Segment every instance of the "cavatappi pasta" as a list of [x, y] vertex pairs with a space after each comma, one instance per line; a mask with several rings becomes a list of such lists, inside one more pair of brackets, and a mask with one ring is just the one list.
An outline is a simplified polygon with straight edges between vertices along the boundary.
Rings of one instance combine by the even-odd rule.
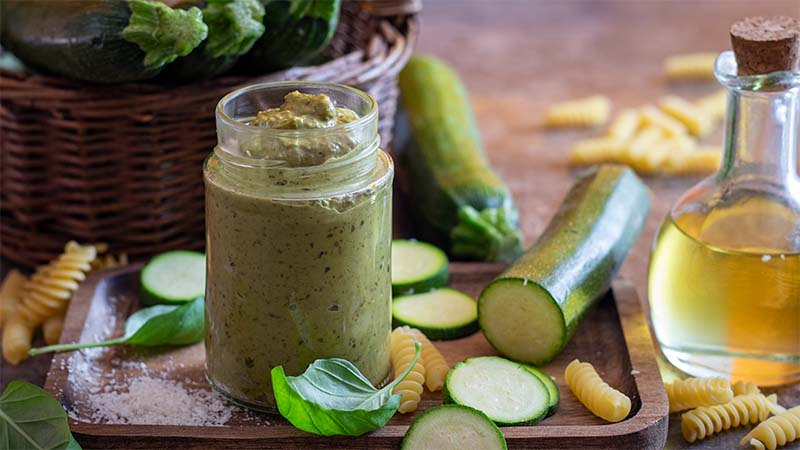
[[666, 60], [664, 64], [666, 75], [669, 80], [688, 80], [697, 79], [714, 80], [714, 66], [717, 55], [716, 53], [691, 53], [671, 56]]
[[[393, 393], [401, 395], [400, 405], [398, 409], [400, 413], [412, 412], [416, 410], [421, 398], [426, 371], [424, 365], [424, 359], [421, 354], [408, 376], [393, 389]], [[391, 334], [390, 351], [392, 365], [395, 377], [397, 377], [405, 371], [411, 363], [416, 352], [415, 344], [417, 341], [412, 334], [400, 328], [396, 328]]]
[[411, 334], [422, 344], [421, 355], [423, 359], [423, 364], [425, 368], [425, 383], [429, 391], [434, 392], [442, 389], [444, 385], [446, 377], [450, 368], [443, 356], [435, 346], [421, 331], [406, 326], [402, 327], [407, 332]]
[[777, 404], [777, 397], [773, 394], [769, 398], [759, 393], [735, 396], [729, 403], [707, 407], [698, 407], [681, 415], [681, 432], [686, 441], [690, 443], [706, 438], [721, 431], [749, 424], [756, 424], [765, 420], [770, 413], [778, 413], [785, 410]]
[[670, 412], [675, 412], [705, 406], [709, 406], [718, 405], [730, 402], [733, 398], [733, 393], [729, 380], [719, 377], [714, 377], [710, 378], [690, 378], [683, 380], [677, 380], [671, 383], [665, 384], [665, 389], [669, 400]]
[[611, 100], [604, 96], [596, 95], [590, 97], [557, 103], [549, 107], [545, 116], [545, 124], [549, 127], [573, 127], [601, 125], [607, 122], [611, 111]]
[[774, 450], [782, 446], [800, 439], [800, 405], [772, 417], [762, 422], [752, 430], [740, 441], [740, 445], [750, 444], [755, 448], [759, 450]]
[[592, 365], [575, 359], [567, 367], [565, 371], [565, 379], [572, 392], [578, 399], [583, 404], [594, 414], [610, 422], [618, 422], [624, 419], [630, 413], [631, 405], [630, 398], [608, 385], [597, 373]]

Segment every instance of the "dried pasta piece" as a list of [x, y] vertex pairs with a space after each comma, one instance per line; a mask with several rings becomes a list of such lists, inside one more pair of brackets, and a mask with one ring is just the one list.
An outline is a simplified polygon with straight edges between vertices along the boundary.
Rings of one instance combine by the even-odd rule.
[[0, 287], [0, 326], [13, 314], [27, 279], [22, 273], [14, 269], [9, 271]]
[[684, 124], [651, 105], [641, 108], [640, 115], [641, 123], [645, 126], [650, 126], [660, 128], [666, 137], [674, 137], [687, 134], [688, 131]]
[[[421, 354], [416, 363], [406, 378], [393, 389], [393, 393], [401, 395], [400, 405], [398, 409], [400, 413], [412, 412], [416, 410], [421, 398], [425, 381], [425, 375], [424, 358]], [[417, 342], [414, 336], [400, 328], [396, 328], [391, 334], [390, 352], [392, 365], [395, 377], [401, 375], [409, 366], [416, 352], [415, 343]]]
[[63, 329], [65, 314], [60, 314], [47, 319], [43, 322], [42, 327], [44, 338], [47, 345], [54, 345], [58, 343]]
[[611, 110], [611, 102], [609, 98], [599, 95], [589, 97], [570, 101], [557, 103], [548, 108], [545, 118], [545, 124], [549, 127], [571, 127], [600, 125], [608, 121]]
[[685, 152], [677, 152], [669, 156], [664, 162], [662, 169], [664, 173], [679, 175], [687, 174], [708, 173], [712, 173], [719, 168], [721, 161], [722, 153], [721, 149], [713, 147], [701, 147], [696, 150]]
[[4, 360], [15, 366], [28, 357], [28, 353], [31, 347], [31, 343], [34, 331], [34, 327], [28, 323], [19, 314], [15, 314], [8, 318], [4, 326], [2, 336], [2, 352]]
[[723, 89], [713, 94], [701, 98], [695, 102], [695, 106], [703, 112], [713, 123], [717, 123], [723, 120], [726, 116], [727, 102], [727, 90]]
[[91, 271], [91, 263], [96, 259], [97, 251], [94, 246], [82, 246], [71, 240], [65, 247], [64, 253], [48, 265], [40, 267], [32, 276], [28, 282], [17, 306], [17, 312], [32, 326], [38, 325], [48, 318], [64, 312], [68, 302], [80, 282], [84, 280], [87, 272]]
[[110, 269], [127, 266], [129, 262], [127, 253], [122, 252], [116, 255], [108, 254], [104, 255], [100, 255], [92, 262], [91, 266], [93, 272], [96, 271]]
[[422, 344], [421, 355], [425, 369], [425, 383], [428, 389], [432, 392], [441, 390], [444, 384], [445, 380], [450, 368], [443, 356], [435, 346], [422, 332], [417, 329], [406, 326], [402, 329], [411, 334]]
[[668, 79], [675, 80], [706, 79], [709, 80], [714, 80], [714, 66], [717, 54], [713, 53], [692, 53], [690, 54], [682, 54], [669, 57], [665, 62], [665, 71]]
[[607, 137], [582, 140], [576, 143], [573, 147], [570, 159], [570, 164], [575, 165], [588, 165], [597, 164], [605, 162], [614, 162], [620, 160], [626, 148], [625, 142], [615, 138]]
[[755, 448], [761, 450], [774, 450], [779, 447], [800, 439], [800, 406], [796, 406], [772, 417], [762, 422], [752, 430], [740, 441], [740, 446], [749, 443]]
[[755, 383], [751, 382], [747, 382], [740, 380], [732, 385], [732, 389], [734, 396], [754, 394], [762, 393], [759, 388]]
[[777, 398], [774, 394], [769, 398], [759, 393], [735, 396], [729, 403], [707, 407], [699, 407], [681, 415], [681, 432], [686, 441], [690, 443], [706, 438], [721, 431], [750, 424], [756, 424], [762, 422], [772, 413], [778, 413], [785, 410], [776, 404]]
[[627, 145], [620, 159], [623, 162], [633, 166], [641, 159], [643, 155], [650, 151], [651, 148], [664, 140], [664, 134], [661, 128], [650, 126], [646, 126], [639, 131], [635, 136]]
[[608, 137], [621, 141], [625, 141], [633, 138], [641, 122], [639, 113], [634, 109], [625, 109], [613, 120], [609, 127], [608, 132]]
[[723, 404], [730, 402], [733, 398], [733, 394], [729, 380], [719, 377], [713, 377], [711, 378], [690, 378], [683, 380], [677, 380], [671, 383], [665, 384], [665, 387], [669, 402], [670, 408], [670, 412], [675, 412], [705, 406], [711, 406]]
[[688, 152], [696, 146], [696, 141], [688, 135], [683, 135], [661, 140], [654, 143], [645, 151], [636, 153], [636, 159], [628, 162], [637, 172], [648, 174], [661, 172], [665, 162], [673, 155], [677, 153]]
[[575, 359], [566, 367], [565, 378], [568, 385], [579, 401], [583, 404], [594, 414], [610, 422], [618, 422], [624, 419], [630, 413], [631, 401], [626, 395], [611, 387], [601, 379], [592, 365]]
[[679, 121], [688, 129], [691, 134], [700, 137], [706, 136], [713, 131], [713, 120], [703, 110], [686, 100], [676, 96], [665, 96], [659, 103], [659, 107], [663, 112]]

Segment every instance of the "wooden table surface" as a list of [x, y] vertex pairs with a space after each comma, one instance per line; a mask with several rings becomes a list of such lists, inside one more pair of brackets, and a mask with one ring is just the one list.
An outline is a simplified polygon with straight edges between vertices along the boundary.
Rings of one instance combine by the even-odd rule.
[[[461, 0], [426, 0], [419, 50], [445, 59], [459, 71], [468, 86], [486, 146], [493, 165], [509, 185], [519, 205], [526, 242], [530, 243], [540, 234], [571, 184], [572, 176], [565, 162], [572, 142], [601, 133], [597, 130], [548, 132], [540, 126], [546, 106], [555, 101], [602, 93], [613, 99], [615, 109], [654, 102], [667, 92], [690, 97], [713, 92], [720, 87], [713, 82], [669, 85], [663, 77], [663, 58], [676, 53], [703, 51], [718, 52], [729, 48], [727, 31], [731, 23], [744, 16], [783, 14], [800, 16], [800, 0], [768, 1], [685, 1]], [[632, 280], [642, 298], [646, 302], [647, 261], [653, 235], [672, 202], [698, 178], [647, 178], [655, 197], [645, 232], [622, 268], [622, 274]], [[41, 385], [50, 359], [45, 355], [32, 359], [15, 368], [0, 363], [0, 389], [12, 379], [24, 378]], [[679, 422], [672, 417], [667, 449], [735, 449], [741, 433], [732, 433], [688, 447], [680, 437]], [[785, 404], [800, 404], [800, 385], [778, 391]], [[714, 138], [721, 143], [720, 133]]]

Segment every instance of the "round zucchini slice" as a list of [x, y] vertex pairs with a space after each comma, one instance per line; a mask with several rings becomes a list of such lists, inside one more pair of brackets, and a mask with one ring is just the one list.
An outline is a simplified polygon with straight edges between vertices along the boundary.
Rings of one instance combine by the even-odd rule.
[[504, 436], [498, 427], [484, 414], [477, 410], [466, 406], [449, 404], [436, 407], [427, 410], [416, 419], [409, 428], [401, 444], [401, 450], [465, 450], [469, 449], [492, 450], [507, 450], [507, 445]]
[[393, 240], [392, 245], [392, 287], [393, 295], [405, 295], [426, 292], [446, 285], [448, 280], [448, 258], [442, 250], [430, 244], [413, 240]]
[[459, 291], [449, 288], [441, 288], [426, 293], [397, 297], [393, 299], [392, 312], [394, 327], [407, 325], [418, 329], [431, 340], [447, 340], [456, 339], [473, 333], [478, 330], [478, 323], [477, 302], [471, 297]]

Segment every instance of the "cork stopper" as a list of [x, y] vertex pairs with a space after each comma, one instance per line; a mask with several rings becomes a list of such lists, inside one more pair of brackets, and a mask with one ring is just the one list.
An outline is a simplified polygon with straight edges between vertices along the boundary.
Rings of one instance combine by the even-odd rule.
[[794, 18], [785, 16], [767, 17], [751, 17], [743, 19], [733, 24], [730, 30], [732, 47], [736, 57], [738, 69], [738, 75], [743, 76], [759, 75], [779, 71], [800, 71], [800, 21]]

